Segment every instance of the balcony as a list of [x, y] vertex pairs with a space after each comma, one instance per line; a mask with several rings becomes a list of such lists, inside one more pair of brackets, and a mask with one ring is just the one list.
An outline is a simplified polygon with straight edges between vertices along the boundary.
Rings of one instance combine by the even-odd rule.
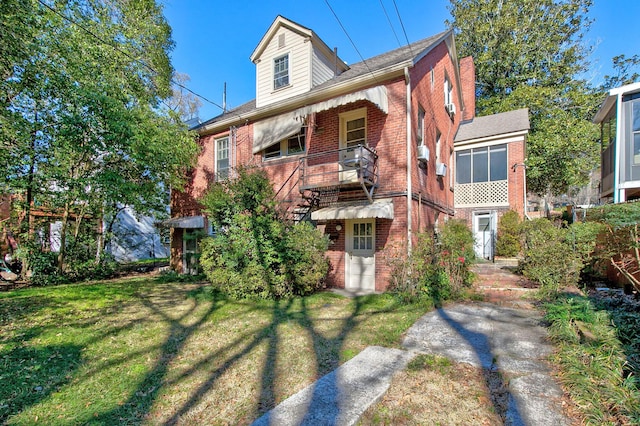
[[299, 192], [309, 191], [320, 192], [331, 189], [350, 190], [361, 188], [369, 200], [372, 201], [373, 193], [379, 179], [377, 163], [378, 157], [374, 150], [364, 145], [358, 145], [342, 149], [310, 154], [300, 159]]

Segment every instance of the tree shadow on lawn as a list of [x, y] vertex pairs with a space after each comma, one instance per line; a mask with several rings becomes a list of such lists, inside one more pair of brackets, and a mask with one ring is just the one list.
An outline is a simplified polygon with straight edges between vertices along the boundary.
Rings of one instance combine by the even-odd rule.
[[0, 351], [0, 384], [0, 424], [5, 424], [8, 418], [19, 413], [43, 400], [69, 382], [82, 362], [81, 355], [82, 347], [75, 345], [52, 345], [36, 347], [28, 347], [20, 345], [8, 351]]

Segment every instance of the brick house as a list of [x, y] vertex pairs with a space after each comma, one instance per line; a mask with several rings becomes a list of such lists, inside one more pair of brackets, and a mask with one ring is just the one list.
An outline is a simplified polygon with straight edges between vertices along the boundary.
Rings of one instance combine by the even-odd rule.
[[202, 151], [184, 192], [172, 192], [171, 261], [174, 270], [192, 272], [192, 259], [197, 247], [192, 238], [182, 238], [209, 227], [197, 201], [212, 181], [229, 177], [237, 165], [252, 165], [263, 168], [271, 180], [283, 208], [295, 219], [311, 219], [332, 241], [327, 254], [332, 264], [328, 285], [355, 290], [384, 291], [391, 273], [385, 259], [396, 245], [410, 246], [414, 233], [433, 228], [454, 215], [454, 195], [451, 174], [454, 156], [454, 138], [462, 120], [473, 120], [475, 107], [473, 59], [465, 58], [458, 62], [452, 30], [447, 31], [349, 66], [311, 30], [278, 15], [250, 57], [256, 68], [256, 99], [196, 126]]
[[493, 259], [499, 217], [510, 209], [515, 211], [522, 217], [526, 215], [526, 170], [524, 161], [526, 156], [526, 138], [530, 127], [527, 108], [477, 118], [461, 123], [454, 141], [456, 171], [454, 176], [454, 205], [457, 217], [466, 220], [473, 232], [476, 240], [475, 252], [478, 257]]

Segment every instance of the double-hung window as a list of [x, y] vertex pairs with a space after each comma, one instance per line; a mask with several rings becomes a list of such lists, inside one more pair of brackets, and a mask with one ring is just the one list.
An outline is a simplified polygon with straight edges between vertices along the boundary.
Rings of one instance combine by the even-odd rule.
[[476, 148], [456, 152], [456, 184], [462, 184], [488, 182], [507, 180], [507, 146], [503, 144], [488, 147]]
[[274, 90], [282, 88], [289, 85], [289, 55], [287, 54], [282, 56], [281, 56], [274, 59]]
[[453, 98], [452, 93], [453, 89], [449, 79], [448, 76], [445, 76], [444, 83], [444, 103], [445, 107], [453, 102]]
[[228, 178], [229, 174], [229, 169], [230, 165], [229, 160], [229, 137], [228, 136], [216, 140], [215, 164], [216, 166], [216, 176], [218, 180], [222, 180]]
[[424, 144], [425, 121], [425, 111], [423, 107], [419, 105], [418, 109], [417, 136], [416, 134], [417, 145], [419, 146]]

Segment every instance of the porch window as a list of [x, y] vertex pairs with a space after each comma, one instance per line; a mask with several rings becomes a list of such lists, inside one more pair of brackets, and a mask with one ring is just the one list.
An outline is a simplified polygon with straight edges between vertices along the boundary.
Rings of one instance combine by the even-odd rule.
[[499, 181], [507, 179], [507, 148], [505, 144], [488, 147], [476, 148], [456, 152], [456, 184], [478, 183], [492, 181]]
[[289, 55], [288, 54], [274, 59], [274, 90], [276, 90], [289, 85]]
[[216, 168], [216, 176], [218, 180], [222, 180], [228, 178], [229, 174], [229, 137], [224, 137], [216, 140], [216, 150], [215, 154]]

